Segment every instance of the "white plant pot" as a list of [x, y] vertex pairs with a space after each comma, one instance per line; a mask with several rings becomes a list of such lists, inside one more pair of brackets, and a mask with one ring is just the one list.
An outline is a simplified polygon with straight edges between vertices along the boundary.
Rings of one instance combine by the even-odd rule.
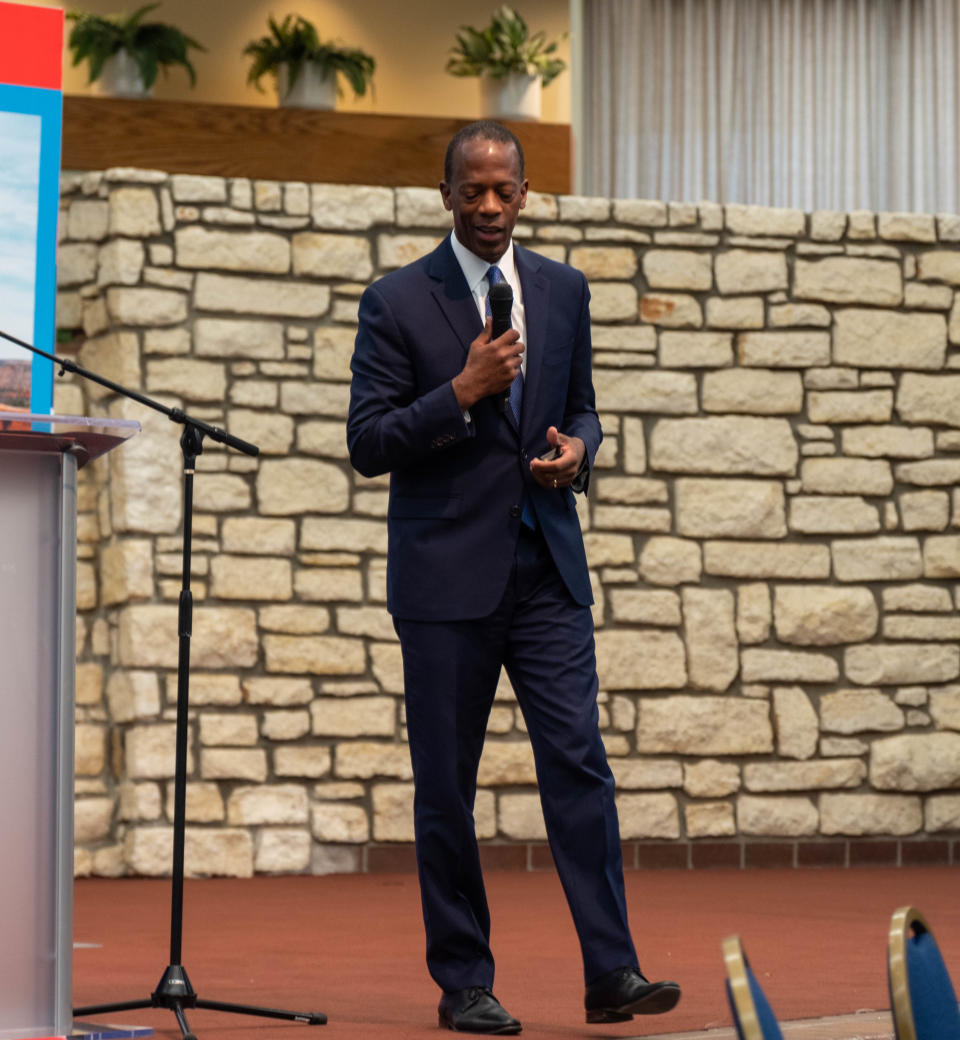
[[541, 115], [541, 80], [539, 76], [520, 73], [510, 73], [506, 77], [498, 78], [487, 76], [481, 77], [481, 84], [484, 113], [490, 117], [511, 120], [521, 120], [534, 121], [539, 120]]
[[278, 71], [277, 80], [278, 104], [283, 107], [297, 107], [330, 110], [335, 108], [337, 97], [337, 85], [335, 72], [328, 76], [324, 76], [319, 68], [312, 62], [305, 62], [292, 88], [289, 88], [289, 69], [287, 64], [281, 65]]
[[152, 96], [152, 87], [148, 91], [144, 86], [139, 67], [128, 51], [121, 49], [105, 62], [100, 76], [96, 82], [100, 93], [111, 96], [137, 98]]

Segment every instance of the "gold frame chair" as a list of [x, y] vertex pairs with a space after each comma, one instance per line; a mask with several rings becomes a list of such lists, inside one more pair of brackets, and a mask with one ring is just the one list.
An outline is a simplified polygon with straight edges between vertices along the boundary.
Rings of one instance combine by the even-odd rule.
[[891, 1001], [891, 1013], [894, 1019], [896, 1035], [901, 1040], [916, 1040], [913, 1010], [908, 977], [906, 947], [910, 931], [914, 929], [929, 932], [930, 928], [922, 914], [910, 905], [897, 909], [893, 914], [890, 923], [888, 938], [888, 972]]
[[730, 996], [736, 1010], [736, 1014], [744, 1040], [764, 1040], [763, 1032], [758, 1016], [750, 986], [745, 955], [738, 934], [723, 939], [722, 948]]

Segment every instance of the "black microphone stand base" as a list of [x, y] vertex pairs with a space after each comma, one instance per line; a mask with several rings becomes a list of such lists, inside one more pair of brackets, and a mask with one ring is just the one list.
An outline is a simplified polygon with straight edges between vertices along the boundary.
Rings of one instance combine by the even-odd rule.
[[170, 965], [166, 969], [150, 999], [95, 1005], [73, 1009], [74, 1016], [83, 1018], [120, 1011], [153, 1008], [165, 1008], [174, 1012], [184, 1040], [198, 1040], [189, 1025], [185, 1013], [185, 1008], [193, 1008], [293, 1021], [314, 1025], [327, 1024], [326, 1014], [311, 1012], [299, 1012], [201, 999], [193, 989], [184, 967], [180, 965]]

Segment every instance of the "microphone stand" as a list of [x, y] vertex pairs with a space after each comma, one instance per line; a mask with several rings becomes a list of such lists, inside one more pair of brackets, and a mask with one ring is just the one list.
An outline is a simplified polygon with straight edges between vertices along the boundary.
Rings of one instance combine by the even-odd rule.
[[185, 814], [187, 763], [190, 646], [192, 631], [192, 593], [190, 588], [192, 540], [193, 486], [196, 457], [202, 453], [204, 436], [250, 456], [259, 455], [259, 448], [213, 426], [87, 370], [73, 361], [47, 352], [0, 330], [0, 337], [59, 365], [59, 376], [68, 371], [160, 412], [184, 427], [180, 440], [184, 469], [184, 502], [181, 591], [179, 596], [177, 698], [171, 916], [169, 962], [155, 990], [145, 999], [94, 1005], [72, 1009], [76, 1017], [147, 1008], [165, 1008], [174, 1012], [184, 1040], [196, 1040], [183, 1009], [195, 1008], [322, 1025], [328, 1021], [324, 1013], [298, 1012], [201, 999], [193, 988], [182, 963]]

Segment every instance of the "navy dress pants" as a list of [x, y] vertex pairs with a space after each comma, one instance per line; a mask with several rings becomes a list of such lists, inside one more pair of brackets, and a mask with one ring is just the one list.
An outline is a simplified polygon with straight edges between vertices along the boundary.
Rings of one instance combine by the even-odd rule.
[[521, 528], [514, 566], [501, 603], [490, 617], [437, 623], [395, 619], [403, 654], [407, 727], [415, 781], [414, 819], [428, 968], [433, 978], [445, 992], [493, 984], [494, 962], [490, 947], [490, 918], [483, 884], [473, 817], [479, 759], [501, 667], [506, 666], [530, 735], [549, 842], [579, 938], [587, 982], [617, 967], [638, 965], [627, 922], [618, 820], [614, 802], [614, 784], [599, 732], [593, 623], [590, 609], [574, 603], [561, 579], [540, 533]]

